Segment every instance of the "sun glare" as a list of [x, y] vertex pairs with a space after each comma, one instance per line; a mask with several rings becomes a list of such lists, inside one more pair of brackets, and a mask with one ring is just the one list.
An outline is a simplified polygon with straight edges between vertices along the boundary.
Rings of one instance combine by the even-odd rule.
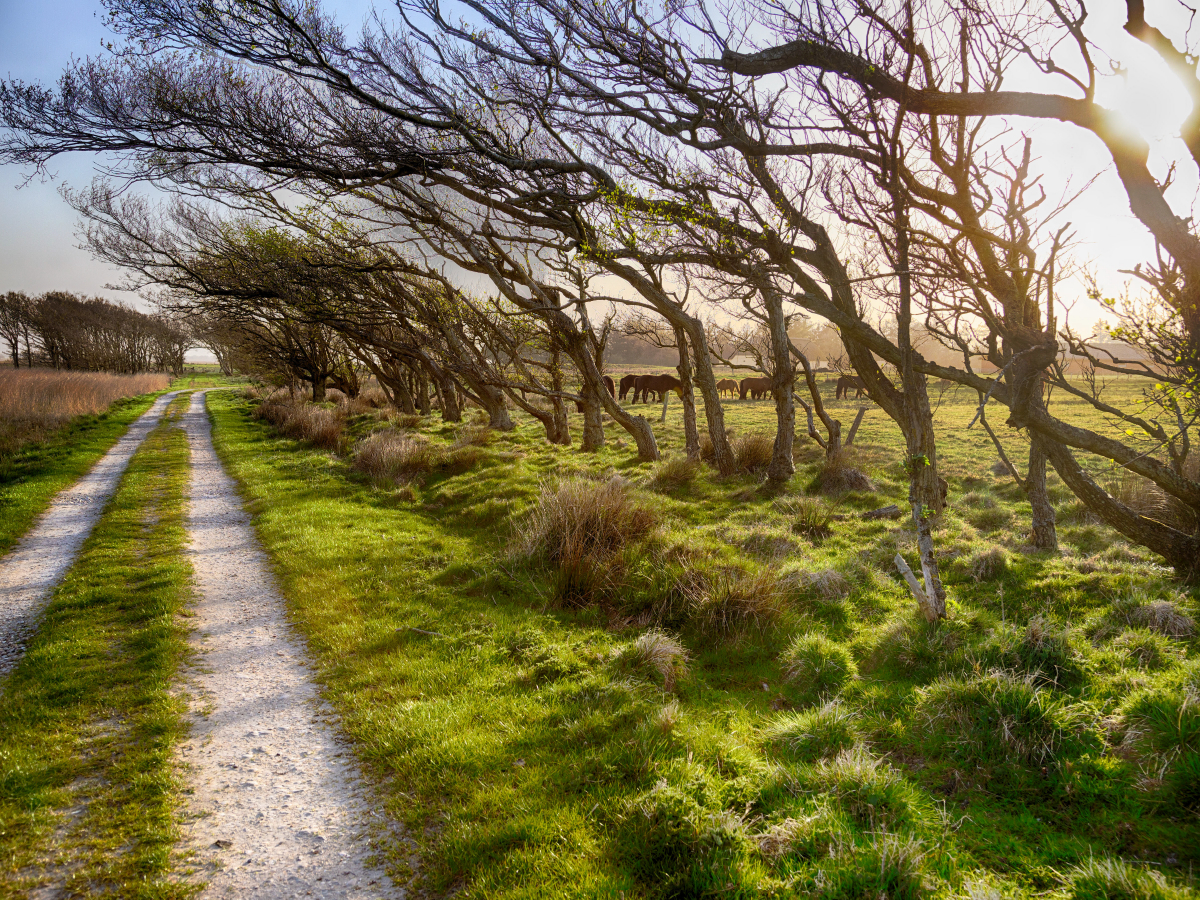
[[1108, 96], [1100, 101], [1122, 115], [1130, 126], [1148, 141], [1165, 140], [1178, 136], [1181, 126], [1191, 109], [1191, 102], [1184, 88], [1159, 58], [1150, 53], [1139, 53], [1136, 58], [1130, 60], [1122, 75], [1109, 79]]

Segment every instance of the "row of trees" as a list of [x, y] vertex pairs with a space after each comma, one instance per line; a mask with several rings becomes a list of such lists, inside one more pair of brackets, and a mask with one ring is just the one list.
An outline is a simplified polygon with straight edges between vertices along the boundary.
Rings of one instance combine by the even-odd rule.
[[182, 373], [185, 353], [191, 343], [187, 332], [164, 315], [151, 315], [99, 298], [89, 298], [62, 292], [49, 292], [33, 298], [19, 291], [0, 294], [0, 339], [6, 343], [13, 367], [41, 365], [55, 368], [133, 374], [150, 371]]
[[[831, 459], [842, 450], [841, 424], [822, 403], [809, 355], [792, 337], [802, 318], [836, 326], [849, 363], [902, 432], [930, 616], [945, 614], [929, 519], [943, 507], [928, 379], [939, 377], [980, 392], [980, 422], [1004, 449], [985, 407], [1003, 407], [1006, 426], [1028, 439], [1027, 459], [1007, 462], [1033, 507], [1032, 543], [1056, 546], [1054, 512], [1045, 488], [1048, 464], [1096, 515], [1191, 578], [1200, 575], [1200, 489], [1192, 448], [1200, 373], [1200, 233], [1149, 168], [1147, 145], [1097, 102], [1099, 44], [1083, 30], [1088, 10], [1081, 0], [1012, 3], [690, 0], [631, 5], [597, 0], [401, 0], [354, 38], [310, 0], [109, 0], [113, 26], [128, 40], [109, 57], [75, 63], [55, 90], [10, 81], [0, 86], [3, 159], [39, 166], [63, 151], [120, 151], [111, 168], [122, 181], [148, 181], [175, 196], [159, 207], [101, 180], [72, 196], [93, 252], [131, 272], [131, 286], [160, 285], [175, 308], [227, 324], [288, 355], [315, 385], [338, 366], [318, 345], [359, 360], [407, 405], [418, 377], [441, 389], [447, 416], [459, 391], [486, 409], [495, 428], [509, 428], [508, 401], [539, 418], [551, 441], [567, 440], [563, 401], [578, 396], [584, 412], [583, 448], [604, 444], [602, 410], [632, 436], [643, 459], [659, 455], [651, 424], [610, 399], [601, 382], [613, 304], [651, 318], [678, 351], [689, 454], [699, 454], [697, 409], [702, 409], [718, 471], [733, 472], [713, 361], [749, 354], [771, 380], [778, 427], [768, 480], [782, 484], [791, 474], [797, 405]], [[1109, 153], [1126, 202], [1156, 240], [1159, 254], [1135, 271], [1143, 290], [1136, 303], [1110, 303], [1118, 337], [1139, 351], [1135, 360], [1099, 351], [1059, 320], [1072, 235], [1037, 175], [1032, 137], [1014, 129], [1036, 119], [1084, 130]], [[1147, 404], [1120, 409], [1066, 376], [1066, 352], [1102, 372], [1145, 379]], [[1151, 518], [1115, 497], [1094, 475], [1097, 461], [1151, 481], [1180, 515]], [[1141, 1], [1130, 0], [1125, 31], [1160, 53], [1194, 97], [1200, 94], [1193, 56], [1147, 22]], [[1120, 428], [1095, 430], [1051, 402], [1048, 388], [1098, 409]], [[1200, 111], [1184, 123], [1180, 164], [1200, 168]], [[1004, 76], [1017, 70], [1029, 90], [1009, 91]], [[933, 336], [941, 351], [921, 352], [917, 335]], [[578, 394], [563, 387], [568, 364], [579, 380]]]

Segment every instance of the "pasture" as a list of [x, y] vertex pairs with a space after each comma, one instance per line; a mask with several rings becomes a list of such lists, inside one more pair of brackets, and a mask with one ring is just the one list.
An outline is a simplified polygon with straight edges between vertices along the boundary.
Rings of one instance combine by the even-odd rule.
[[[653, 897], [1186, 896], [1200, 848], [1200, 669], [1196, 663], [1198, 599], [1154, 559], [1100, 524], [1051, 476], [1063, 548], [1052, 556], [1023, 546], [1029, 508], [1010, 478], [994, 474], [995, 451], [980, 428], [965, 430], [979, 402], [973, 393], [937, 389], [939, 450], [951, 502], [935, 532], [950, 599], [950, 618], [927, 625], [895, 571], [894, 554], [916, 555], [908, 520], [865, 520], [859, 514], [906, 498], [900, 435], [877, 408], [865, 417], [851, 457], [872, 488], [829, 497], [813, 492], [823, 453], [806, 439], [798, 441], [796, 474], [783, 492], [764, 492], [754, 472], [725, 479], [683, 460], [679, 400], [655, 428], [666, 460], [639, 465], [616, 429], [597, 455], [549, 445], [529, 418], [510, 434], [398, 415], [362, 401], [311, 407], [227, 394], [210, 398], [218, 452], [240, 484], [299, 626], [319, 663], [319, 679], [405, 837], [393, 847], [390, 863], [432, 893], [474, 897]], [[752, 465], [774, 427], [772, 403], [732, 401], [725, 407], [738, 454]], [[831, 400], [831, 406], [847, 426], [860, 402]], [[1021, 458], [1021, 438], [1007, 434], [1013, 459]]]

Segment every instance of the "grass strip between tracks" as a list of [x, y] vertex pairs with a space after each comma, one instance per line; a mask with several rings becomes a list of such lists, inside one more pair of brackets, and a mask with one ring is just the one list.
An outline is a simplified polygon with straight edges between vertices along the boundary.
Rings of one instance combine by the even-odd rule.
[[180, 418], [190, 399], [186, 394], [173, 402], [161, 424], [150, 434], [129, 465], [118, 490], [47, 609], [23, 660], [0, 688], [0, 898], [28, 897], [39, 886], [59, 890], [54, 896], [183, 897], [196, 889], [168, 881], [178, 834], [177, 817], [181, 785], [174, 768], [172, 748], [185, 732], [183, 700], [171, 688], [187, 652], [185, 606], [189, 599], [191, 572], [185, 553], [184, 501], [190, 457]]

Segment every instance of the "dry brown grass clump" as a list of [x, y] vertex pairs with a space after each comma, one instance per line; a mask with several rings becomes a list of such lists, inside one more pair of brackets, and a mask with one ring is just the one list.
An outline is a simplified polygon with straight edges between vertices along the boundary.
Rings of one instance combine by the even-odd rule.
[[435, 447], [422, 437], [401, 431], [379, 431], [358, 443], [352, 468], [367, 475], [376, 483], [409, 483], [433, 471], [441, 461]]
[[47, 433], [77, 416], [102, 414], [116, 400], [168, 389], [171, 379], [165, 374], [120, 375], [90, 372], [72, 372], [43, 369], [24, 370], [0, 369], [0, 453], [10, 452], [25, 443], [46, 438]]
[[256, 410], [256, 415], [272, 424], [282, 433], [293, 438], [307, 441], [322, 449], [335, 450], [339, 448], [345, 422], [337, 412], [303, 400], [293, 399], [285, 395], [277, 398], [273, 396], [262, 402]]
[[1135, 627], [1146, 628], [1169, 637], [1178, 638], [1188, 638], [1196, 631], [1195, 621], [1178, 607], [1176, 603], [1162, 599], [1147, 601], [1141, 596], [1134, 595], [1117, 601], [1112, 605], [1108, 618], [1114, 622]]
[[731, 446], [738, 468], [747, 471], [753, 472], [765, 468], [771, 461], [774, 448], [774, 438], [767, 433], [755, 432], [733, 439]]
[[454, 443], [455, 447], [475, 446], [480, 447], [488, 446], [497, 439], [497, 431], [485, 425], [464, 425], [459, 429]]
[[661, 462], [654, 472], [650, 480], [650, 486], [662, 489], [670, 489], [689, 484], [694, 480], [699, 471], [700, 463], [685, 456], [670, 456]]
[[818, 498], [803, 496], [795, 496], [776, 500], [776, 508], [790, 520], [792, 531], [818, 543], [828, 537], [832, 532], [831, 524], [837, 514], [837, 504], [831, 505]]
[[843, 574], [833, 569], [825, 569], [820, 571], [810, 572], [806, 571], [789, 573], [784, 580], [791, 587], [797, 588], [823, 604], [836, 604], [846, 599], [851, 591], [850, 582]]
[[[1200, 523], [1190, 508], [1165, 492], [1150, 480], [1123, 469], [1107, 485], [1108, 491], [1118, 500], [1141, 515], [1166, 523], [1186, 533], [1193, 533], [1200, 529]], [[1200, 476], [1200, 455], [1192, 454], [1185, 468], [1185, 476], [1194, 479]]]
[[876, 487], [866, 474], [853, 465], [854, 455], [852, 451], [843, 450], [836, 458], [825, 461], [811, 484], [810, 489], [818, 493], [837, 495], [853, 491], [875, 492]]
[[571, 478], [542, 488], [535, 508], [522, 524], [518, 540], [519, 548], [526, 553], [544, 553], [550, 561], [560, 564], [572, 563], [586, 557], [604, 558], [619, 552], [630, 543], [645, 537], [657, 526], [657, 514], [633, 498], [625, 482], [617, 477], [603, 482], [582, 478]]
[[780, 581], [772, 570], [765, 568], [749, 573], [734, 569], [722, 569], [709, 573], [690, 568], [679, 581], [678, 588], [688, 603], [687, 618], [691, 627], [709, 637], [725, 639], [753, 631], [763, 632], [776, 628], [785, 611], [786, 596]]
[[997, 546], [975, 553], [970, 560], [970, 567], [971, 575], [976, 582], [993, 580], [1007, 571], [1009, 563], [1008, 555], [1003, 548]]

